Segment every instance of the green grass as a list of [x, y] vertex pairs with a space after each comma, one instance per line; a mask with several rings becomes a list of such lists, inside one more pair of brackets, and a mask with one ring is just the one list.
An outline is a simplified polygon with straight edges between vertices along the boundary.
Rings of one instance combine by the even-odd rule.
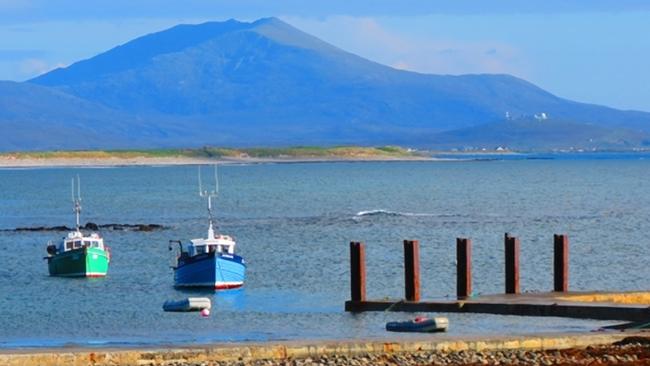
[[59, 151], [20, 152], [4, 153], [0, 154], [1, 158], [28, 159], [119, 159], [144, 158], [176, 158], [180, 157], [216, 159], [221, 158], [351, 158], [399, 158], [416, 156], [412, 151], [396, 146], [370, 147], [347, 146], [329, 147], [305, 146], [274, 148], [261, 147], [253, 148], [231, 148], [207, 147], [192, 149], [157, 149], [123, 150], [93, 150]]

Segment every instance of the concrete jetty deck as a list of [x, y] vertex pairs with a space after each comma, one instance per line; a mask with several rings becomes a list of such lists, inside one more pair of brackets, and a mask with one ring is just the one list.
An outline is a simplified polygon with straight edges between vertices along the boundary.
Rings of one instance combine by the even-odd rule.
[[554, 259], [553, 276], [553, 291], [540, 293], [522, 292], [520, 284], [519, 239], [506, 233], [504, 237], [504, 284], [505, 294], [473, 296], [471, 258], [472, 244], [469, 238], [456, 238], [457, 268], [457, 292], [454, 300], [421, 300], [420, 277], [419, 240], [404, 240], [404, 298], [400, 300], [370, 300], [366, 298], [366, 279], [365, 244], [361, 242], [350, 242], [350, 285], [351, 295], [350, 300], [345, 302], [345, 310], [353, 312], [374, 311], [480, 313], [526, 316], [547, 316], [607, 320], [620, 320], [650, 323], [650, 291], [620, 292], [570, 292], [568, 274], [569, 259], [568, 255], [569, 243], [567, 235], [554, 235], [553, 248]]
[[607, 320], [640, 321], [650, 321], [650, 306], [646, 303], [634, 303], [633, 300], [646, 301], [650, 296], [650, 292], [622, 292], [616, 293], [606, 292], [550, 292], [548, 293], [528, 293], [489, 295], [469, 298], [462, 300], [434, 301], [380, 300], [348, 301], [344, 304], [346, 311], [358, 312], [367, 311], [439, 312], [462, 313], [482, 313], [506, 315], [533, 316], [547, 316]]
[[433, 351], [444, 352], [475, 351], [479, 352], [507, 350], [557, 350], [600, 345], [609, 345], [631, 338], [650, 338], [648, 333], [608, 332], [603, 333], [551, 334], [538, 335], [453, 337], [437, 334], [415, 339], [355, 340], [335, 341], [244, 343], [217, 344], [198, 346], [175, 346], [152, 348], [124, 349], [90, 348], [69, 348], [0, 350], [0, 364], [6, 366], [80, 366], [84, 365], [105, 366], [138, 365], [149, 366], [191, 364], [197, 364], [220, 361], [233, 361], [248, 362], [258, 360], [284, 360], [331, 355], [343, 355], [350, 356], [375, 353], [395, 353]]

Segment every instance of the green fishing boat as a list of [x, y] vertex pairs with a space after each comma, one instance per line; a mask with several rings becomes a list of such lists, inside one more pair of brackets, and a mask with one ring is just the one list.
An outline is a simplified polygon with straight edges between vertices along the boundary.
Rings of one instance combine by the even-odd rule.
[[48, 245], [47, 249], [49, 256], [47, 257], [50, 276], [77, 277], [104, 277], [107, 273], [110, 260], [110, 255], [108, 249], [104, 246], [103, 239], [96, 233], [85, 235], [79, 231], [68, 233], [59, 245]]
[[48, 261], [49, 274], [52, 276], [73, 277], [104, 277], [106, 275], [110, 261], [110, 253], [108, 247], [105, 246], [103, 238], [97, 233], [92, 232], [85, 234], [80, 231], [79, 218], [81, 210], [81, 203], [79, 179], [77, 176], [77, 196], [75, 199], [75, 191], [74, 178], [72, 185], [72, 198], [76, 215], [76, 230], [68, 233], [61, 241], [58, 245], [50, 243], [47, 247], [48, 256], [44, 258]]

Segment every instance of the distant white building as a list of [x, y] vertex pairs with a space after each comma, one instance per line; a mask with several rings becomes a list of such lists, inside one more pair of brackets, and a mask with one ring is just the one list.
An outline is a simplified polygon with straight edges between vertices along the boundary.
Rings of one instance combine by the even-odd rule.
[[540, 112], [542, 113], [536, 114], [535, 113], [534, 118], [539, 121], [547, 120], [548, 119], [548, 115], [544, 112]]

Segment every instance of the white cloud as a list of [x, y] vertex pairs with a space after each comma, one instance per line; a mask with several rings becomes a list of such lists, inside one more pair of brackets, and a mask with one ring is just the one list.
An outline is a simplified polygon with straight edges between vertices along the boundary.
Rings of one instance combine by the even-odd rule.
[[28, 59], [22, 60], [19, 64], [18, 70], [22, 76], [28, 79], [38, 76], [57, 68], [67, 66], [62, 63], [57, 63], [51, 64], [44, 60], [35, 58]]
[[345, 50], [392, 67], [424, 73], [444, 74], [491, 73], [506, 73], [524, 77], [527, 73], [519, 50], [512, 45], [498, 40], [466, 40], [445, 38], [429, 35], [425, 32], [417, 34], [404, 34], [384, 26], [375, 18], [362, 17], [337, 16], [323, 19], [314, 19], [283, 17], [286, 21], [307, 32], [315, 35]]
[[396, 69], [405, 70], [409, 70], [409, 71], [413, 70], [413, 67], [409, 64], [406, 62], [402, 60], [400, 60], [388, 66], [390, 66]]

